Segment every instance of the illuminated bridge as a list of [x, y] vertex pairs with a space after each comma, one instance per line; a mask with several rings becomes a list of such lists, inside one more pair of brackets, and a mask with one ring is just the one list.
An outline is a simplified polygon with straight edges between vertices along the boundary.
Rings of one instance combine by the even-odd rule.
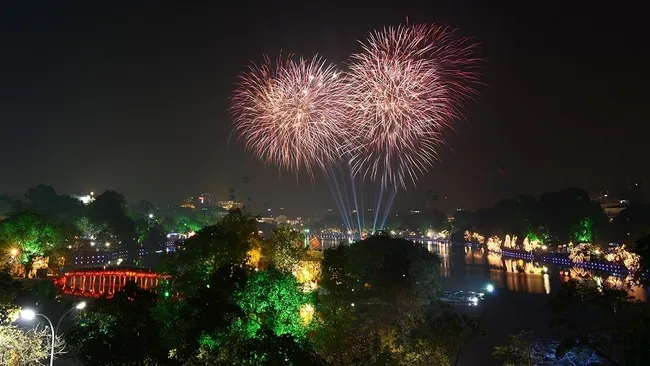
[[155, 291], [158, 285], [160, 280], [168, 278], [168, 276], [158, 274], [150, 270], [146, 269], [115, 268], [111, 269], [89, 268], [91, 269], [79, 269], [65, 273], [55, 280], [55, 284], [59, 286], [64, 293], [77, 296], [92, 297], [99, 297], [104, 296], [111, 297], [115, 292], [120, 290], [127, 282], [131, 281], [135, 282], [138, 287], [149, 290]]

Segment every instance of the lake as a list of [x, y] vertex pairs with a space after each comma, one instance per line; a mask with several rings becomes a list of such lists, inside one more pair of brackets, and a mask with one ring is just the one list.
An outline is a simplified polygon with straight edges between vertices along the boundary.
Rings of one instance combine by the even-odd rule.
[[[440, 273], [444, 290], [453, 291], [459, 290], [466, 291], [486, 292], [486, 287], [489, 283], [494, 286], [495, 291], [477, 306], [457, 306], [458, 311], [474, 316], [482, 316], [488, 334], [470, 342], [461, 357], [459, 365], [466, 366], [499, 365], [491, 356], [493, 347], [507, 342], [508, 334], [516, 334], [523, 330], [534, 331], [538, 337], [553, 339], [557, 334], [550, 325], [551, 317], [549, 302], [563, 282], [567, 281], [572, 277], [590, 277], [589, 271], [581, 268], [567, 268], [545, 263], [535, 263], [518, 259], [508, 258], [488, 252], [484, 249], [452, 244], [445, 244], [429, 241], [422, 242], [430, 251], [438, 254], [441, 259]], [[640, 286], [630, 290], [630, 295], [639, 300], [647, 301], [646, 293]], [[619, 278], [613, 276], [602, 279], [607, 283], [621, 282]], [[325, 248], [336, 243], [323, 242]]]

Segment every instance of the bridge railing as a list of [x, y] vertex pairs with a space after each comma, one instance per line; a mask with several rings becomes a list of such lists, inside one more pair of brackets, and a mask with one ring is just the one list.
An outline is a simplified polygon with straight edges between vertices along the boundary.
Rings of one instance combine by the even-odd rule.
[[110, 297], [118, 291], [131, 280], [139, 287], [143, 289], [155, 291], [161, 280], [168, 278], [168, 276], [158, 274], [150, 270], [144, 269], [92, 269], [80, 269], [64, 273], [64, 274], [55, 280], [55, 284], [59, 286], [64, 293], [90, 297], [98, 297], [105, 296]]

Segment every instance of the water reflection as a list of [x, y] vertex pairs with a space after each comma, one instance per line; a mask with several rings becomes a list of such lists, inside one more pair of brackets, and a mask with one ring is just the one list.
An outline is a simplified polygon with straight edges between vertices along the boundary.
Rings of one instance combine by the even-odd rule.
[[[428, 250], [439, 255], [441, 260], [440, 273], [449, 289], [475, 291], [481, 291], [487, 283], [492, 283], [498, 291], [522, 292], [534, 294], [550, 294], [552, 290], [557, 290], [563, 282], [567, 281], [571, 278], [579, 278], [585, 280], [594, 280], [594, 274], [587, 269], [574, 267], [573, 268], [561, 267], [555, 265], [510, 258], [489, 252], [482, 248], [460, 246], [433, 241], [421, 242]], [[604, 286], [623, 288], [626, 280], [609, 274], [601, 274]], [[644, 301], [648, 298], [645, 291], [641, 286], [632, 286], [629, 290], [630, 297]], [[323, 240], [323, 247], [327, 248], [339, 244], [332, 241]]]

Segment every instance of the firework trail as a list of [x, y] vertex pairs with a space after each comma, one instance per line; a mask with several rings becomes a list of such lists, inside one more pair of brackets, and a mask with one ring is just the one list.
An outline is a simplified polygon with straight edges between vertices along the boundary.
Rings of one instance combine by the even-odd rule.
[[444, 143], [444, 132], [451, 127], [456, 120], [462, 117], [462, 104], [476, 93], [474, 87], [478, 81], [478, 73], [476, 69], [480, 60], [475, 57], [475, 46], [466, 39], [457, 37], [454, 31], [447, 28], [433, 25], [402, 25], [373, 32], [363, 46], [363, 52], [352, 55], [348, 78], [350, 108], [348, 112], [350, 116], [349, 135], [355, 137], [347, 141], [346, 148], [350, 155], [350, 164], [355, 174], [380, 182], [382, 189], [395, 189], [400, 186], [404, 188], [409, 182], [416, 184], [418, 177], [436, 162], [438, 150]]
[[280, 58], [274, 63], [267, 56], [261, 66], [250, 66], [248, 73], [241, 75], [236, 89], [233, 95], [231, 111], [234, 118], [234, 129], [249, 151], [266, 163], [271, 163], [296, 174], [304, 168], [312, 178], [316, 167], [325, 170], [340, 157], [340, 148], [347, 122], [346, 111], [348, 101], [347, 84], [335, 67], [319, 57], [307, 60], [301, 58], [297, 60], [290, 56], [284, 60]]

